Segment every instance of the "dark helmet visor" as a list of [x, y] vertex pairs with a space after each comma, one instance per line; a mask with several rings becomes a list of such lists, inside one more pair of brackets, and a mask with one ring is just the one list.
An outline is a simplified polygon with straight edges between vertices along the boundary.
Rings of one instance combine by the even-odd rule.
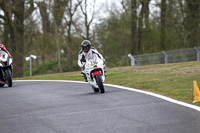
[[88, 50], [90, 48], [87, 46], [83, 46], [84, 51], [85, 50]]

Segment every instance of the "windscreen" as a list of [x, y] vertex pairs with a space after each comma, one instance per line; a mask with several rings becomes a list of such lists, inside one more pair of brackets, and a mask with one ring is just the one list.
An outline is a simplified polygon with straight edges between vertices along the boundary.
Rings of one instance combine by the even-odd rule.
[[85, 57], [87, 60], [92, 60], [90, 59], [95, 60], [97, 59], [97, 55], [91, 52], [88, 52]]

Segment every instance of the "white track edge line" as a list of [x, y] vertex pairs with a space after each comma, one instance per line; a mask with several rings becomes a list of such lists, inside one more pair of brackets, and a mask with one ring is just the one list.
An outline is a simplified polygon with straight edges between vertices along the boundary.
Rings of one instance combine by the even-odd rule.
[[[141, 90], [133, 88], [127, 87], [116, 85], [108, 84], [104, 84], [104, 85], [112, 87], [114, 87], [118, 88], [132, 91], [145, 94], [148, 95], [162, 99], [166, 101], [180, 105], [196, 110], [200, 112], [200, 107], [187, 103], [180, 101], [170, 98], [169, 97], [154, 93]], [[56, 82], [68, 82], [75, 83], [88, 84], [87, 82], [81, 81], [64, 80], [14, 80], [14, 82], [18, 82], [33, 81], [38, 81], [53, 82], [51, 81]]]

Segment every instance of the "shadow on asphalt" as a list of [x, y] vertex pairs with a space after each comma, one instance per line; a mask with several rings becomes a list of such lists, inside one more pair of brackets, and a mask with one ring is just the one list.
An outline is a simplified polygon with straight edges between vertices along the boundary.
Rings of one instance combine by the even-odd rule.
[[105, 90], [105, 92], [104, 93], [96, 92], [98, 93], [93, 92], [92, 88], [91, 91], [92, 92], [84, 92], [86, 93], [82, 92], [78, 94], [74, 94], [70, 96], [92, 96], [97, 95], [95, 96], [100, 95], [98, 96], [106, 95], [112, 93], [117, 93], [123, 91], [119, 89], [118, 91], [118, 89], [112, 90]]

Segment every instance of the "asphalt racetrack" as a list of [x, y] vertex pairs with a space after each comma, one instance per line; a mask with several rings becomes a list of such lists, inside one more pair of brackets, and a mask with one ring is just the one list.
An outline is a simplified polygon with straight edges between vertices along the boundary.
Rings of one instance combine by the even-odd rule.
[[199, 107], [195, 109], [183, 106], [179, 104], [173, 103], [157, 97], [137, 92], [110, 86], [105, 86], [105, 94], [94, 93], [90, 85], [83, 83], [68, 82], [48, 81], [13, 81], [13, 87], [6, 87], [0, 88], [0, 133], [200, 133], [200, 114]]

